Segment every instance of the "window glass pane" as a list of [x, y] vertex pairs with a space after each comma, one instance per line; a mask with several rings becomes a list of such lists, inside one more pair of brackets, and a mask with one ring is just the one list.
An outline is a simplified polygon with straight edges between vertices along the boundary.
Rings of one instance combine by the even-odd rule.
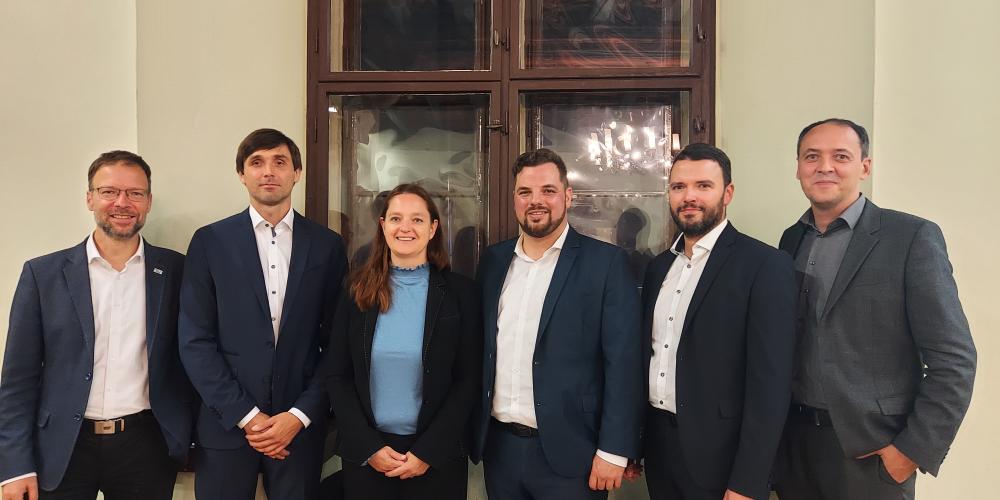
[[488, 162], [488, 138], [484, 128], [488, 120], [489, 96], [485, 94], [393, 95], [334, 95], [329, 97], [330, 147], [329, 225], [347, 237], [352, 264], [357, 264], [367, 257], [372, 239], [379, 228], [378, 221], [387, 193], [402, 183], [418, 183], [430, 192], [441, 214], [440, 228], [455, 271], [469, 276], [473, 275], [486, 230], [484, 181]]
[[692, 0], [521, 0], [522, 39], [521, 44], [521, 68], [599, 68], [690, 67], [692, 31]]
[[489, 70], [490, 44], [492, 36], [490, 0], [331, 0], [331, 71], [427, 71], [450, 70]]
[[671, 244], [672, 233], [667, 198], [667, 178], [673, 155], [689, 141], [690, 94], [682, 91], [603, 92], [528, 92], [519, 96], [523, 135], [520, 139], [522, 150], [545, 147], [556, 151], [566, 162], [569, 182], [574, 191], [573, 206], [570, 210], [570, 221], [580, 232], [620, 246], [628, 251], [638, 280], [642, 277], [648, 260]]

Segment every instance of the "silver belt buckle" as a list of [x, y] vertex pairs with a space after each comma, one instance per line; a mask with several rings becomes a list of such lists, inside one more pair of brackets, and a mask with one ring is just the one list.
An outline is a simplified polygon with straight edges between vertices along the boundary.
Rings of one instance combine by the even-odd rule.
[[121, 431], [124, 431], [124, 419], [115, 419], [113, 420], [94, 421], [94, 432], [98, 435], [107, 435], [114, 434], [118, 431], [117, 426], [118, 422], [121, 422]]

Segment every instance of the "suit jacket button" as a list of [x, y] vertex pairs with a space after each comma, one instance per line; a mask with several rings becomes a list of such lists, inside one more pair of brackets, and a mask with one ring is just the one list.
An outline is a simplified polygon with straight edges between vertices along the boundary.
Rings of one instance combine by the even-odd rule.
[[73, 418], [75, 421], [79, 421], [82, 419], [82, 415], [80, 414], [74, 414]]
[[429, 368], [425, 368], [424, 372], [425, 374], [429, 374], [430, 373], [430, 369]]
[[90, 381], [92, 378], [92, 374], [93, 373], [89, 372], [85, 375], [84, 380], [86, 381]]

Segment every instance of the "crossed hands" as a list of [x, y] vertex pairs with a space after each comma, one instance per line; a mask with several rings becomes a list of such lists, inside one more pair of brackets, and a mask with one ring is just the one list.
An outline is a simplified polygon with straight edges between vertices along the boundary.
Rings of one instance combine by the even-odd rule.
[[256, 415], [244, 426], [245, 436], [251, 447], [272, 459], [281, 460], [285, 459], [290, 453], [286, 448], [294, 438], [304, 427], [301, 421], [294, 415], [288, 412], [283, 412], [273, 416], [269, 416], [261, 412]]
[[403, 454], [397, 452], [389, 446], [384, 446], [368, 459], [368, 465], [379, 472], [383, 473], [387, 477], [397, 477], [400, 479], [407, 479], [423, 475], [429, 469], [429, 465], [410, 452]]

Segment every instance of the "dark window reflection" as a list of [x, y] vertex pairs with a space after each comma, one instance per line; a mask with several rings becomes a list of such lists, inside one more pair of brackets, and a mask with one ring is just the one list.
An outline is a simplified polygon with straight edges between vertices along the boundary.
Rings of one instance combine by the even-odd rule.
[[488, 69], [488, 62], [490, 14], [489, 2], [484, 0], [347, 0], [345, 7], [345, 44], [348, 48], [347, 70], [379, 71], [479, 70]]
[[525, 4], [526, 44], [525, 51], [527, 68], [551, 68], [556, 67], [595, 68], [677, 67], [689, 65], [690, 53], [689, 39], [690, 11], [690, 0], [523, 0]]

